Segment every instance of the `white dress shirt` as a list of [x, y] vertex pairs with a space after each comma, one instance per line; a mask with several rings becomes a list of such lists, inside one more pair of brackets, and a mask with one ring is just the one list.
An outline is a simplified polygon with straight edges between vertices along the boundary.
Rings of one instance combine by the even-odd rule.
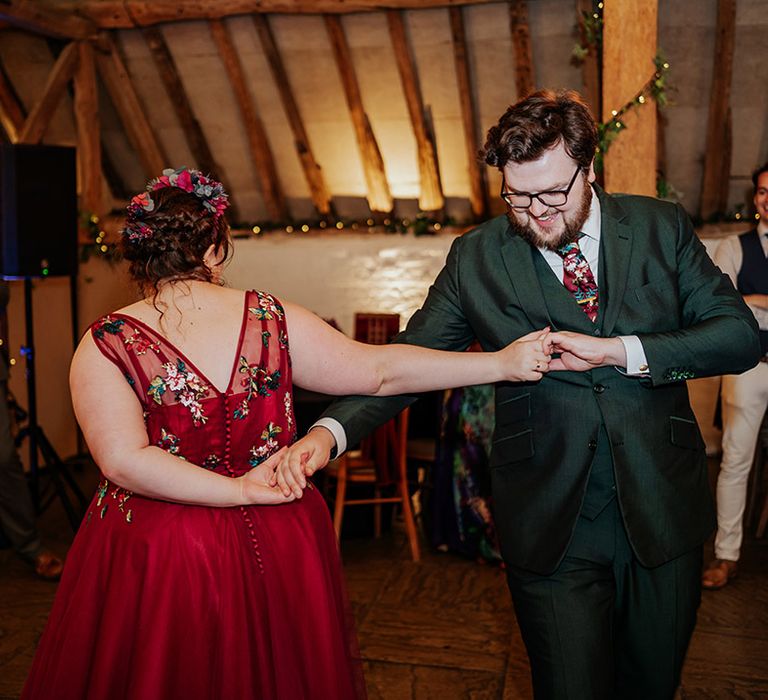
[[[734, 286], [737, 287], [737, 280], [743, 261], [743, 251], [739, 237], [735, 235], [723, 240], [718, 246], [714, 256], [714, 262], [721, 270], [729, 276]], [[760, 330], [768, 330], [768, 309], [748, 305], [757, 320]], [[758, 226], [763, 253], [768, 257], [768, 226], [763, 230]]]

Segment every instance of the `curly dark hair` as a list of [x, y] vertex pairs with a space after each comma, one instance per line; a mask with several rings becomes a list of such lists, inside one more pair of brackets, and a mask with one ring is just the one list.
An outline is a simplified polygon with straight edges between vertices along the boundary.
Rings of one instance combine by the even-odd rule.
[[758, 179], [763, 173], [768, 172], [768, 161], [754, 171], [752, 175], [752, 180], [754, 187], [755, 192], [758, 186]]
[[509, 107], [496, 124], [488, 132], [486, 142], [479, 154], [484, 162], [501, 170], [510, 162], [523, 163], [538, 159], [544, 152], [562, 141], [569, 156], [574, 159], [581, 168], [588, 169], [594, 157], [598, 143], [597, 126], [588, 106], [577, 92], [568, 90], [556, 91], [540, 90]]
[[[177, 187], [166, 187], [151, 192], [154, 209], [136, 214], [129, 212], [121, 238], [121, 255], [130, 262], [130, 274], [145, 295], [151, 292], [156, 296], [161, 282], [195, 280], [213, 281], [213, 272], [205, 263], [203, 257], [212, 243], [217, 253], [223, 251], [225, 260], [230, 254], [229, 226], [223, 214], [216, 216], [206, 209], [198, 197]], [[131, 225], [147, 227], [148, 235], [137, 240], [129, 237], [128, 230]]]

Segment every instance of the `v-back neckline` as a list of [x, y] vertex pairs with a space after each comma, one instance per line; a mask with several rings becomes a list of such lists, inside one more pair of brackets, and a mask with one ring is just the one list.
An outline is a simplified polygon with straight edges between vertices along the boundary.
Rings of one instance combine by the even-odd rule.
[[247, 325], [250, 291], [246, 291], [244, 295], [240, 329], [227, 385], [222, 392], [210, 379], [175, 343], [144, 321], [130, 314], [120, 312], [109, 314], [114, 318], [122, 318], [130, 320], [162, 341], [187, 364], [210, 388], [217, 396], [225, 396], [231, 391], [232, 385], [238, 366]]

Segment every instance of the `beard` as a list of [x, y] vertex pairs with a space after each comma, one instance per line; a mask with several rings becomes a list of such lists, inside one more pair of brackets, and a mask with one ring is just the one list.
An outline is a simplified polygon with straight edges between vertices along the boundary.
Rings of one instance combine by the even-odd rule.
[[521, 223], [517, 220], [513, 211], [508, 209], [507, 217], [513, 232], [534, 247], [547, 249], [555, 252], [567, 244], [577, 241], [581, 234], [581, 230], [589, 215], [593, 192], [585, 174], [583, 193], [578, 207], [569, 220], [564, 216], [564, 229], [559, 235], [552, 239], [546, 238], [529, 225]]

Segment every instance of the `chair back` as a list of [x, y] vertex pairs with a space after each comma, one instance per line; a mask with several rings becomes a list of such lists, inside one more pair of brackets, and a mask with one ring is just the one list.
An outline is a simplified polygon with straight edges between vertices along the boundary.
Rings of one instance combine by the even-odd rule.
[[354, 317], [354, 336], [355, 340], [370, 344], [387, 344], [398, 334], [400, 326], [400, 315], [387, 313], [356, 313]]

